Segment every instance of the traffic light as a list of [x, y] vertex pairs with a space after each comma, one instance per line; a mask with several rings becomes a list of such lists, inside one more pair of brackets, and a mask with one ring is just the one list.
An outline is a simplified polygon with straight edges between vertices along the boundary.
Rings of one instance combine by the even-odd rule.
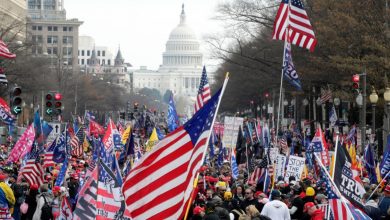
[[359, 86], [360, 76], [358, 74], [354, 74], [352, 77], [352, 83], [353, 81], [352, 88], [357, 90], [358, 88], [359, 90]]
[[21, 95], [22, 91], [20, 87], [14, 87], [11, 92], [11, 110], [13, 114], [17, 115], [21, 113], [22, 112], [22, 108], [21, 106], [22, 104], [22, 100]]
[[54, 100], [53, 93], [47, 93], [45, 97], [46, 101], [45, 103], [46, 103], [45, 105], [46, 109], [45, 111], [47, 115], [51, 115], [54, 114], [54, 109], [53, 111], [54, 104]]
[[55, 100], [54, 106], [56, 111], [54, 112], [58, 115], [60, 115], [62, 112], [62, 94], [58, 93], [55, 93], [54, 96], [54, 102]]

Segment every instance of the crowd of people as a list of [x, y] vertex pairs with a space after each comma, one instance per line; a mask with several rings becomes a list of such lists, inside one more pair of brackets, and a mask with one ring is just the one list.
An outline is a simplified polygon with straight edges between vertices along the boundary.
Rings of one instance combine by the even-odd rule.
[[[245, 169], [240, 169], [240, 173], [237, 179], [233, 179], [230, 172], [231, 168], [229, 163], [225, 163], [221, 168], [209, 167], [203, 166], [200, 173], [200, 178], [197, 189], [197, 194], [192, 211], [192, 219], [216, 220], [220, 219], [233, 220], [257, 220], [261, 219], [284, 220], [290, 219], [311, 220], [329, 219], [328, 201], [328, 197], [325, 186], [319, 183], [312, 177], [305, 178], [297, 181], [293, 175], [285, 182], [282, 176], [276, 179], [273, 188], [263, 189], [263, 183], [247, 183], [248, 176]], [[364, 212], [374, 220], [386, 219], [390, 219], [390, 185], [384, 184], [381, 188], [371, 195], [376, 186], [370, 184], [366, 177], [363, 181], [365, 185], [366, 193], [363, 198], [365, 205]]]

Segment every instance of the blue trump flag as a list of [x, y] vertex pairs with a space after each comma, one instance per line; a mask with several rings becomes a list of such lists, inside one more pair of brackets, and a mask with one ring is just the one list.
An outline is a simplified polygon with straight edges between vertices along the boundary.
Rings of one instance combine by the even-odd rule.
[[169, 132], [171, 132], [175, 130], [178, 127], [179, 121], [175, 106], [174, 100], [173, 99], [173, 95], [171, 95], [170, 98], [168, 106], [168, 112], [167, 116], [168, 122], [168, 126]]
[[66, 140], [66, 136], [63, 134], [62, 134], [52, 143], [55, 144], [53, 148], [53, 161], [57, 163], [61, 163], [65, 161], [67, 157]]
[[288, 80], [288, 82], [298, 89], [298, 90], [302, 90], [301, 85], [301, 83], [299, 79], [297, 71], [296, 72], [295, 67], [292, 60], [291, 48], [291, 44], [286, 42], [284, 50], [285, 50], [285, 53], [283, 61], [283, 72], [284, 78]]
[[61, 186], [63, 184], [65, 177], [68, 166], [68, 160], [66, 159], [63, 164], [60, 171], [57, 180], [56, 178], [55, 186]]
[[382, 178], [385, 178], [386, 176], [390, 171], [390, 135], [388, 135], [387, 138], [387, 150], [385, 154], [384, 155], [383, 159], [380, 164], [379, 166], [380, 174]]
[[373, 151], [370, 145], [368, 144], [366, 147], [364, 152], [365, 166], [368, 172], [369, 177], [371, 185], [372, 184], [376, 184], [378, 183], [377, 179], [375, 162], [374, 155]]

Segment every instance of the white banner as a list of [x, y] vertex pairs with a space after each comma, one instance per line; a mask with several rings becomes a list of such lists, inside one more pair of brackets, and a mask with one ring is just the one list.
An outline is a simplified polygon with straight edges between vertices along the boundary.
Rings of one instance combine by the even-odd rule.
[[230, 148], [234, 147], [236, 144], [238, 135], [239, 127], [243, 125], [243, 118], [241, 117], [227, 117], [227, 115], [224, 119], [224, 131], [223, 138], [222, 140], [225, 145], [225, 147]]
[[[271, 163], [275, 163], [274, 162], [276, 158], [279, 153], [279, 148], [270, 148], [270, 157]], [[265, 148], [266, 151], [269, 149]]]
[[305, 158], [294, 156], [289, 155], [288, 164], [286, 172], [286, 176], [284, 176], [288, 179], [291, 176], [295, 176], [295, 177], [297, 181], [301, 179], [302, 174], [305, 162]]
[[286, 160], [286, 156], [279, 154], [276, 156], [275, 165], [275, 178], [276, 180], [279, 176], [283, 176], [284, 178], [285, 168]]

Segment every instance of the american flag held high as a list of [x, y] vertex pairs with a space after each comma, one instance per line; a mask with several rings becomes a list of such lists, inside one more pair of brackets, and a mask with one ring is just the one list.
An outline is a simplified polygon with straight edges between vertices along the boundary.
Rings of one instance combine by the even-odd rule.
[[205, 66], [204, 65], [203, 69], [200, 83], [197, 97], [195, 105], [195, 112], [196, 112], [210, 99], [211, 95], [210, 87], [208, 82], [206, 70]]
[[332, 91], [331, 93], [330, 89], [324, 89], [323, 91], [322, 89], [320, 100], [321, 104], [323, 104], [330, 100], [331, 100], [332, 96]]
[[33, 149], [28, 157], [27, 161], [25, 166], [22, 167], [20, 172], [29, 184], [30, 186], [34, 184], [41, 185], [43, 184], [43, 180], [44, 170], [41, 164], [40, 163], [39, 152], [38, 150], [33, 148]]
[[[313, 51], [317, 43], [314, 32], [306, 12], [304, 9], [303, 4], [301, 0], [282, 0], [277, 13], [274, 23], [273, 39], [280, 40], [286, 40], [287, 36], [287, 41], [293, 44]], [[288, 29], [288, 36], [285, 35]]]
[[71, 153], [73, 156], [80, 157], [83, 153], [83, 149], [82, 144], [84, 140], [84, 128], [82, 125], [78, 130], [76, 134], [71, 137], [71, 143], [72, 149]]
[[16, 58], [16, 55], [10, 52], [6, 44], [0, 39], [0, 57], [5, 57], [3, 58], [11, 59]]
[[171, 133], [162, 140], [132, 168], [124, 182], [122, 189], [125, 200], [127, 206], [126, 210], [130, 210], [130, 215], [133, 220], [156, 219], [183, 219], [187, 204], [191, 195], [194, 180], [203, 162], [204, 153], [207, 147], [207, 142], [209, 138], [221, 91], [219, 91], [200, 109], [195, 114], [191, 120]]

